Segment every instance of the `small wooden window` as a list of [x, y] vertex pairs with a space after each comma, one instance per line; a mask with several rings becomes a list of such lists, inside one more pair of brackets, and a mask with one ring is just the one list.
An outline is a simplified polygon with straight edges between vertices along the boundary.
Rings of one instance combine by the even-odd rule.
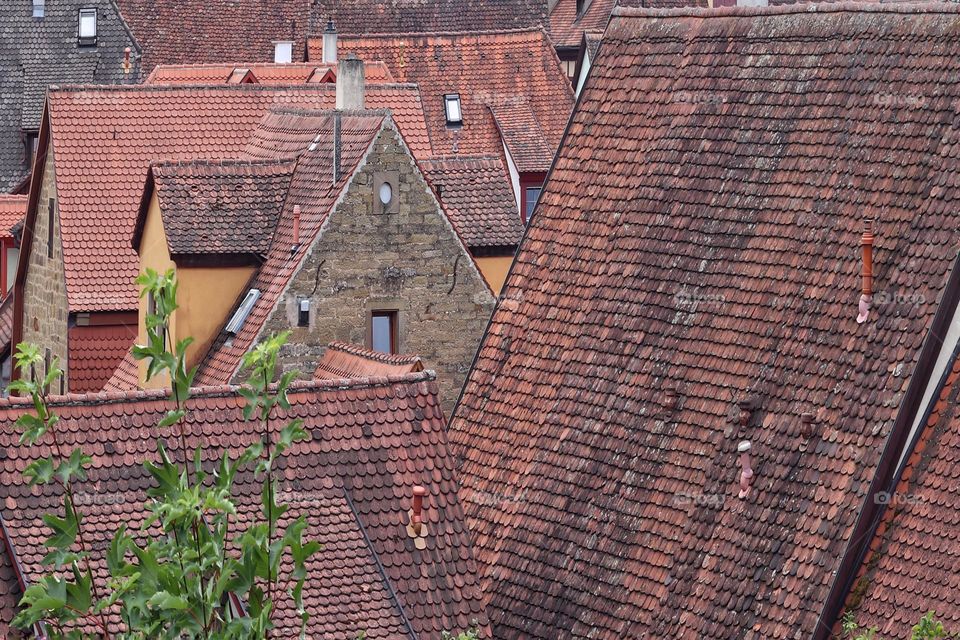
[[371, 315], [371, 349], [378, 352], [394, 354], [398, 352], [398, 312], [395, 310], [374, 310]]

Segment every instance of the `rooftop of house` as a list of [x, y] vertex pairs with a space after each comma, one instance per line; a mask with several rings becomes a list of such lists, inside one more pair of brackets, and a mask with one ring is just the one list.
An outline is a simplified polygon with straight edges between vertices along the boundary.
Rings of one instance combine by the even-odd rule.
[[331, 18], [334, 22], [337, 32], [347, 35], [361, 35], [391, 33], [444, 33], [470, 31], [499, 31], [540, 26], [545, 22], [546, 0], [432, 0], [428, 2], [421, 0], [395, 0], [388, 2], [373, 0], [354, 0], [348, 3], [335, 0], [316, 0], [313, 6], [313, 34], [319, 36]]
[[[527, 110], [538, 126], [546, 145], [540, 162], [548, 164], [559, 142], [573, 106], [573, 93], [568, 79], [564, 76], [550, 40], [541, 29], [517, 31], [443, 34], [402, 34], [339, 38], [339, 49], [342, 54], [353, 53], [363, 60], [383, 60], [398, 81], [418, 83], [423, 97], [423, 105], [434, 152], [439, 155], [500, 155], [503, 144], [490, 109]], [[451, 94], [459, 95], [463, 124], [448, 124], [444, 97]], [[311, 39], [308, 46], [310, 59], [320, 59], [322, 40]]]
[[[43, 18], [34, 18], [31, 4], [27, 2], [0, 2], [0, 193], [6, 193], [20, 183], [29, 173], [26, 133], [39, 129], [47, 85], [62, 83], [87, 83], [120, 84], [134, 81], [138, 72], [136, 58], [137, 46], [118, 15], [111, 0], [60, 0], [46, 3]], [[96, 44], [82, 47], [77, 37], [78, 12], [81, 8], [95, 8], [98, 12]], [[133, 50], [131, 74], [124, 73], [124, 50], [127, 46]]]
[[[659, 10], [617, 8], [449, 428], [456, 454], [463, 458], [461, 494], [475, 538], [480, 574], [497, 637], [670, 637], [680, 623], [690, 636], [711, 638], [810, 637], [909, 384], [921, 384], [935, 340], [925, 341], [958, 253], [955, 166], [960, 147], [957, 134], [960, 8], [944, 4]], [[874, 218], [873, 301], [865, 322], [858, 323], [866, 218]], [[750, 491], [741, 499], [740, 442], [752, 442]], [[812, 415], [812, 433], [803, 435], [801, 415]]]
[[416, 355], [389, 354], [377, 352], [352, 344], [334, 342], [329, 344], [314, 373], [314, 378], [319, 380], [348, 379], [401, 375], [424, 370], [423, 361]]
[[133, 354], [133, 348], [130, 347], [111, 376], [104, 384], [102, 390], [108, 393], [121, 393], [139, 390], [139, 375], [138, 362]]
[[[168, 251], [173, 259], [218, 256], [222, 258], [230, 256], [253, 263], [259, 263], [267, 254], [285, 199], [295, 167], [292, 161], [201, 161], [155, 163], [151, 165], [146, 192], [156, 196], [159, 204]], [[142, 254], [141, 235], [150, 203], [146, 198], [142, 201], [133, 236], [133, 247]]]
[[449, 156], [432, 158], [421, 162], [421, 168], [467, 245], [473, 249], [484, 247], [515, 247], [519, 242], [524, 230], [510, 184], [503, 178], [508, 173], [499, 155], [474, 157], [464, 156]]
[[27, 195], [0, 195], [0, 237], [13, 237], [12, 229], [22, 222], [25, 216], [27, 208]]
[[[155, 67], [146, 81], [147, 84], [210, 85], [225, 83], [234, 84], [246, 82], [273, 85], [289, 85], [307, 83], [333, 83], [336, 79], [337, 64], [294, 63], [290, 64], [212, 64], [162, 65]], [[365, 63], [366, 83], [392, 83], [394, 79], [384, 62], [371, 61]]]
[[[333, 108], [336, 87], [326, 84], [277, 87], [258, 85], [223, 85], [210, 87], [152, 86], [103, 88], [79, 87], [50, 91], [47, 115], [50, 136], [56, 148], [54, 158], [68, 300], [71, 311], [107, 311], [136, 309], [138, 299], [134, 281], [139, 269], [138, 256], [130, 244], [148, 166], [153, 162], [239, 157], [244, 150], [267, 111], [276, 104], [317, 108]], [[430, 142], [424, 122], [419, 90], [411, 85], [380, 84], [367, 87], [366, 104], [372, 108], [389, 108], [413, 153], [430, 155]], [[33, 205], [28, 214], [28, 228], [37, 208]], [[34, 184], [35, 199], [40, 185]], [[95, 186], [89, 179], [97, 174]]]
[[274, 61], [275, 42], [287, 41], [293, 44], [292, 61], [304, 60], [304, 43], [310, 28], [310, 0], [189, 0], [162, 3], [155, 0], [115, 0], [123, 16], [143, 50], [142, 69], [148, 75], [159, 64], [221, 63], [225, 60], [242, 60], [249, 63]]
[[[330, 382], [295, 382], [289, 394], [290, 410], [278, 412], [277, 420], [302, 419], [310, 439], [293, 445], [278, 468], [281, 501], [290, 505], [288, 520], [303, 515], [307, 521], [306, 537], [324, 545], [309, 563], [304, 600], [310, 615], [308, 635], [326, 638], [439, 638], [442, 631], [467, 628], [475, 619], [485, 631], [487, 626], [466, 527], [433, 374], [424, 372], [398, 376]], [[169, 409], [169, 400], [162, 391], [56, 397], [50, 401], [61, 433], [93, 459], [86, 479], [74, 488], [82, 498], [84, 521], [98, 525], [86, 530], [92, 549], [102, 549], [120, 523], [136, 533], [144, 517], [145, 491], [153, 482], [142, 463], [157, 458], [157, 441], [162, 439], [175, 460], [184, 453], [170, 428], [154, 427]], [[28, 581], [40, 576], [46, 526], [40, 517], [59, 508], [58, 490], [50, 486], [38, 491], [24, 482], [22, 472], [30, 462], [49, 453], [49, 445], [21, 446], [15, 420], [32, 407], [22, 399], [0, 400], [0, 451], [5, 452], [0, 465], [0, 511], [16, 563], [0, 548], [0, 602], [4, 602], [0, 625], [10, 620], [11, 564], [21, 567]], [[215, 465], [226, 450], [235, 451], [262, 438], [262, 424], [243, 420], [244, 400], [233, 387], [197, 389], [187, 404], [186, 439], [188, 449], [200, 448], [205, 464]], [[426, 547], [419, 550], [407, 530], [414, 485], [428, 489], [422, 514], [427, 528]], [[260, 486], [247, 469], [239, 475], [234, 496], [242, 513], [259, 508]], [[300, 619], [289, 600], [279, 600], [276, 622], [279, 634], [297, 635]], [[93, 552], [96, 579], [106, 580], [104, 558]]]
[[877, 627], [881, 637], [904, 637], [926, 612], [934, 611], [941, 622], [954, 633], [960, 626], [960, 583], [956, 571], [960, 550], [960, 510], [957, 459], [960, 454], [960, 359], [955, 359], [941, 389], [937, 400], [915, 441], [900, 480], [889, 496], [887, 507], [846, 605], [862, 628]]
[[71, 392], [84, 393], [100, 391], [113, 376], [126, 354], [137, 339], [138, 329], [135, 324], [113, 324], [100, 326], [71, 326], [68, 330], [68, 361], [67, 376]]

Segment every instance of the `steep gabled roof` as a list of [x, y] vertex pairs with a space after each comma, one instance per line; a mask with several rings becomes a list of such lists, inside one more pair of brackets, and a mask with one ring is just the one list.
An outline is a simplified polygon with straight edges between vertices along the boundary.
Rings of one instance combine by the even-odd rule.
[[148, 75], [157, 64], [187, 64], [221, 62], [225, 60], [242, 60], [249, 63], [273, 61], [275, 41], [293, 41], [293, 61], [304, 59], [303, 43], [310, 25], [310, 0], [179, 0], [172, 2], [153, 0], [116, 0], [123, 16], [143, 49], [142, 68]]
[[[127, 310], [136, 308], [137, 292], [133, 283], [139, 268], [138, 256], [130, 244], [148, 165], [159, 160], [188, 160], [237, 157], [264, 115], [274, 104], [321, 108], [334, 106], [335, 94], [333, 85], [303, 85], [295, 87], [267, 87], [255, 84], [212, 87], [143, 86], [119, 88], [79, 88], [51, 91], [48, 110], [58, 190], [58, 201], [68, 299], [71, 311]], [[430, 148], [417, 88], [403, 85], [373, 85], [367, 88], [367, 104], [376, 108], [390, 108], [410, 147], [419, 151]], [[90, 175], [98, 176], [95, 185]]]
[[448, 156], [429, 159], [420, 163], [426, 177], [468, 246], [474, 249], [482, 247], [510, 247], [518, 244], [523, 233], [523, 226], [520, 219], [514, 195], [509, 183], [505, 178], [507, 171], [499, 156]]
[[[311, 438], [292, 447], [278, 469], [281, 492], [277, 499], [290, 505], [287, 521], [303, 514], [309, 523], [304, 537], [322, 542], [323, 547], [309, 564], [304, 599], [311, 616], [308, 631], [312, 637], [355, 640], [362, 632], [372, 639], [422, 638], [439, 639], [442, 630], [466, 628], [474, 618], [487, 627], [466, 528], [457, 495], [454, 461], [448, 450], [444, 422], [432, 373], [419, 373], [406, 376], [352, 381], [295, 383], [289, 395], [291, 409], [277, 413], [278, 422], [301, 418]], [[171, 406], [162, 392], [55, 397], [51, 407], [61, 418], [57, 429], [93, 459], [88, 479], [75, 487], [84, 515], [91, 548], [101, 550], [120, 524], [137, 533], [144, 514], [145, 489], [154, 483], [141, 464], [157, 458], [156, 443], [162, 438], [175, 459], [182, 454], [172, 430], [153, 427]], [[40, 575], [46, 529], [40, 516], [56, 509], [61, 500], [55, 487], [33, 490], [23, 480], [22, 471], [31, 461], [49, 453], [49, 444], [25, 448], [18, 444], [19, 432], [13, 423], [30, 405], [16, 399], [0, 401], [0, 451], [7, 452], [0, 470], [0, 509], [14, 550], [29, 579]], [[189, 449], [200, 448], [205, 464], [215, 465], [227, 448], [233, 452], [263, 437], [263, 424], [243, 420], [243, 400], [234, 387], [197, 389], [187, 406], [186, 436]], [[406, 530], [415, 485], [428, 489], [423, 513], [428, 532], [425, 550], [418, 550]], [[234, 494], [242, 513], [260, 508], [260, 485], [246, 469], [239, 475]], [[278, 601], [277, 632], [282, 637], [296, 637], [299, 619], [288, 598]], [[97, 579], [105, 580], [104, 558], [95, 551], [93, 557]]]
[[498, 31], [541, 26], [545, 22], [546, 0], [394, 0], [387, 2], [376, 0], [352, 0], [348, 2], [337, 0], [315, 0], [313, 8], [313, 32], [318, 34], [324, 30], [328, 20], [333, 19], [338, 33], [348, 35], [362, 35], [388, 33], [442, 33], [472, 31]]
[[545, 172], [549, 169], [555, 150], [546, 140], [535, 114], [527, 102], [492, 104], [490, 109], [501, 138], [518, 171], [523, 172]]
[[279, 218], [294, 169], [294, 163], [290, 161], [251, 162], [220, 160], [152, 164], [133, 237], [133, 245], [138, 251], [151, 197], [155, 194], [158, 200], [169, 251], [172, 257], [231, 256], [259, 262], [266, 256]]
[[[379, 133], [386, 126], [394, 126], [385, 112], [341, 112], [341, 172], [337, 180], [333, 179], [333, 152], [335, 117], [333, 111], [311, 111], [277, 110], [265, 117], [248, 147], [248, 154], [258, 157], [297, 158], [297, 167], [292, 177], [282, 213], [264, 263], [251, 283], [261, 294], [239, 332], [233, 336], [224, 328], [214, 342], [200, 368], [197, 379], [200, 384], [224, 384], [231, 381], [239, 368], [242, 357], [256, 341], [264, 325], [291, 279], [310, 250], [330, 212]], [[294, 241], [294, 206], [299, 210], [299, 240]]]
[[[312, 63], [277, 64], [244, 64], [161, 65], [156, 67], [146, 80], [146, 84], [207, 85], [212, 85], [224, 83], [235, 83], [247, 79], [255, 83], [273, 85], [290, 85], [308, 83], [331, 82], [335, 81], [337, 64], [327, 65]], [[394, 78], [384, 63], [375, 61], [365, 62], [365, 75], [367, 84], [394, 82]]]
[[334, 342], [329, 344], [314, 373], [314, 378], [320, 380], [365, 378], [407, 374], [424, 370], [422, 361], [418, 356], [380, 353], [352, 344]]
[[[519, 31], [425, 35], [409, 34], [339, 38], [341, 54], [354, 53], [362, 60], [383, 60], [397, 80], [419, 84], [434, 151], [438, 154], [490, 155], [502, 153], [502, 144], [488, 106], [527, 104], [539, 123], [544, 138], [552, 151], [558, 145], [573, 105], [573, 95], [569, 82], [562, 72], [550, 41], [541, 29]], [[444, 107], [444, 94], [460, 93], [463, 117], [463, 126], [447, 127]], [[310, 40], [310, 59], [320, 58], [321, 40]]]
[[0, 195], [0, 237], [13, 237], [12, 229], [24, 220], [27, 206], [27, 195]]
[[[960, 11], [951, 5], [823, 5], [788, 9], [616, 10], [450, 426], [451, 439], [462, 461], [462, 490], [496, 637], [650, 637], [787, 638], [811, 636], [845, 551], [891, 429], [917, 410], [906, 390], [923, 387], [938, 335], [927, 336], [958, 252], [957, 121]], [[861, 288], [861, 238], [866, 218], [875, 218], [874, 306], [865, 324], [856, 323]], [[738, 442], [751, 440], [754, 477], [747, 499], [739, 498]], [[802, 413], [814, 414], [814, 437], [801, 435]], [[741, 426], [739, 401], [753, 403]]]

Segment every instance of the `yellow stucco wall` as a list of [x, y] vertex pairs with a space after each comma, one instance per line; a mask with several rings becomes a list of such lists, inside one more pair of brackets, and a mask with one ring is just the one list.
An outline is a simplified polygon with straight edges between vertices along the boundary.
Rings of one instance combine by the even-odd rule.
[[495, 294], [499, 294], [501, 290], [514, 257], [493, 256], [495, 257], [477, 257], [476, 261], [482, 274]]
[[[187, 350], [187, 363], [190, 368], [203, 356], [235, 305], [239, 296], [245, 289], [254, 271], [254, 267], [178, 268], [170, 257], [166, 236], [163, 228], [158, 199], [155, 194], [151, 201], [144, 227], [140, 248], [141, 271], [151, 268], [159, 272], [176, 268], [178, 283], [178, 308], [171, 320], [171, 332], [177, 342], [191, 335], [195, 340]], [[142, 345], [146, 339], [145, 321], [148, 301], [144, 298], [139, 301], [139, 340]], [[140, 379], [145, 388], [166, 387], [166, 380], [158, 378], [145, 384], [146, 364], [140, 362]]]

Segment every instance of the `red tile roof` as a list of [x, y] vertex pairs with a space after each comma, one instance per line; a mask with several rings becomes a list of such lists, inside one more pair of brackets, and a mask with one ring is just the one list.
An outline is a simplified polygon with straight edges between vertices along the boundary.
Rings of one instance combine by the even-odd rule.
[[550, 35], [557, 48], [575, 48], [581, 45], [583, 34], [589, 32], [603, 32], [608, 22], [611, 13], [615, 6], [646, 8], [671, 8], [694, 7], [706, 8], [710, 6], [709, 0], [590, 0], [585, 11], [578, 15], [577, 10], [577, 0], [558, 0], [551, 12], [549, 18]]
[[418, 372], [424, 369], [421, 359], [415, 355], [388, 354], [377, 352], [352, 344], [334, 342], [329, 344], [314, 373], [314, 378], [320, 380], [365, 378], [370, 377], [383, 377]]
[[[439, 638], [442, 630], [466, 628], [474, 618], [487, 627], [467, 530], [458, 497], [453, 457], [449, 454], [444, 421], [431, 373], [406, 376], [331, 383], [316, 382], [296, 383], [290, 394], [291, 410], [279, 414], [277, 420], [301, 418], [312, 439], [295, 445], [284, 459], [280, 472], [281, 500], [290, 505], [290, 519], [304, 514], [309, 525], [305, 536], [324, 545], [311, 562], [303, 599], [311, 614], [308, 632], [312, 637], [354, 640], [363, 631], [368, 639]], [[170, 430], [153, 427], [170, 407], [164, 393], [142, 392], [133, 394], [70, 396], [52, 402], [64, 438], [94, 458], [88, 480], [76, 489], [94, 549], [102, 549], [120, 523], [138, 532], [145, 488], [153, 483], [141, 464], [156, 457], [156, 440], [163, 439], [175, 458], [182, 453]], [[23, 480], [22, 471], [33, 459], [47, 454], [49, 446], [20, 447], [14, 421], [28, 406], [20, 399], [0, 401], [0, 452], [0, 510], [19, 559], [29, 578], [38, 576], [46, 531], [40, 515], [58, 508], [57, 489], [32, 490]], [[215, 464], [227, 447], [234, 451], [262, 437], [262, 424], [243, 420], [243, 400], [233, 388], [199, 389], [188, 403], [187, 446], [201, 448], [205, 462]], [[424, 515], [428, 532], [425, 551], [417, 550], [405, 529], [415, 484], [427, 487]], [[237, 481], [235, 498], [243, 512], [258, 508], [260, 485], [245, 471]], [[278, 602], [278, 634], [294, 638], [300, 620], [288, 599]], [[93, 553], [98, 579], [105, 579], [103, 556]]]
[[294, 163], [289, 161], [265, 162], [237, 161], [196, 161], [156, 164], [151, 167], [152, 191], [149, 182], [139, 213], [133, 239], [134, 248], [139, 249], [142, 231], [149, 208], [149, 193], [155, 193], [159, 202], [164, 229], [171, 256], [227, 255], [250, 256], [257, 261], [266, 256], [294, 172]]
[[500, 156], [474, 157], [447, 156], [435, 158], [421, 162], [421, 167], [447, 212], [461, 234], [467, 246], [472, 248], [517, 246], [523, 233], [523, 226], [519, 216], [513, 191], [505, 177], [506, 170]]
[[[957, 251], [956, 115], [960, 12], [946, 4], [924, 7], [895, 5], [668, 11], [621, 9], [609, 29], [452, 421], [451, 439], [462, 461], [462, 494], [476, 542], [481, 576], [497, 638], [653, 637], [756, 638], [810, 637], [918, 358]], [[876, 217], [875, 307], [865, 324], [856, 323], [861, 285], [860, 243], [865, 216]], [[753, 442], [753, 493], [739, 499], [739, 441]], [[799, 434], [801, 413], [815, 414], [817, 436], [807, 443]], [[745, 427], [737, 419], [741, 399], [754, 402]]]
[[11, 229], [23, 220], [25, 216], [27, 207], [27, 195], [0, 195], [0, 237], [12, 237]]
[[[383, 112], [365, 112], [345, 113], [341, 122], [342, 147], [341, 152], [342, 171], [338, 181], [334, 182], [331, 162], [334, 120], [333, 111], [310, 112], [286, 110], [272, 112], [264, 121], [248, 147], [248, 154], [261, 158], [290, 158], [290, 151], [296, 154], [297, 166], [267, 258], [250, 286], [262, 293], [240, 331], [234, 336], [224, 331], [214, 342], [198, 373], [197, 380], [200, 385], [225, 384], [231, 381], [239, 368], [242, 356], [255, 342], [263, 326], [299, 265], [309, 252], [327, 217], [360, 162], [366, 155], [374, 139], [389, 121]], [[298, 205], [300, 209], [300, 241], [295, 244], [293, 236], [293, 208]]]
[[[295, 63], [291, 64], [216, 64], [190, 65], [165, 65], [157, 66], [146, 80], [146, 84], [211, 85], [229, 83], [236, 83], [243, 79], [261, 84], [274, 85], [290, 85], [308, 83], [335, 82], [337, 65], [319, 65], [315, 63]], [[365, 75], [367, 84], [381, 84], [394, 82], [394, 78], [384, 62], [370, 61], [365, 63]]]
[[172, 2], [153, 0], [116, 0], [122, 15], [143, 50], [142, 69], [146, 75], [158, 64], [187, 64], [221, 62], [225, 60], [242, 60], [248, 63], [274, 61], [274, 42], [288, 40], [294, 43], [293, 60], [302, 60], [304, 55], [303, 41], [310, 28], [310, 0], [179, 0]]
[[139, 388], [139, 370], [138, 361], [134, 358], [132, 346], [124, 356], [119, 365], [112, 375], [103, 386], [103, 391], [111, 393], [134, 391]]
[[879, 627], [881, 637], [903, 637], [928, 611], [935, 611], [939, 620], [953, 633], [960, 628], [960, 575], [957, 571], [960, 555], [960, 473], [956, 462], [960, 454], [960, 359], [956, 359], [925, 424], [920, 432], [896, 489], [888, 494], [891, 498], [846, 605], [862, 628]]
[[[68, 299], [71, 311], [127, 310], [136, 308], [137, 292], [133, 283], [139, 268], [137, 253], [131, 247], [132, 232], [148, 166], [157, 160], [195, 160], [238, 156], [266, 112], [275, 104], [321, 108], [334, 106], [333, 85], [307, 85], [283, 88], [244, 85], [199, 88], [195, 87], [144, 86], [120, 88], [80, 88], [50, 91], [49, 108], [58, 190]], [[367, 104], [376, 108], [390, 108], [413, 153], [429, 153], [430, 146], [423, 119], [419, 93], [415, 87], [396, 85], [373, 85], [367, 88]]]
[[11, 626], [12, 621], [22, 594], [13, 565], [8, 556], [4, 551], [4, 536], [0, 528], [0, 636], [6, 640], [22, 640], [23, 634], [17, 629]]
[[104, 388], [137, 338], [137, 326], [73, 326], [68, 329], [68, 367], [67, 378], [71, 392], [76, 393], [98, 392]]
[[13, 332], [13, 322], [14, 310], [13, 295], [7, 295], [0, 303], [0, 354], [4, 353], [10, 348]]
[[353, 0], [346, 2], [339, 0], [315, 0], [313, 11], [314, 24], [313, 31], [317, 34], [322, 32], [329, 19], [333, 19], [339, 34], [356, 35], [391, 33], [442, 33], [472, 31], [498, 31], [539, 26], [545, 23], [546, 0], [429, 0], [393, 0], [386, 2], [379, 0]]
[[525, 102], [491, 104], [490, 109], [493, 115], [495, 123], [505, 146], [518, 171], [539, 173], [548, 171], [556, 148], [548, 144], [538, 121], [529, 104]]
[[[383, 60], [398, 80], [419, 84], [434, 151], [439, 155], [492, 155], [502, 153], [502, 144], [488, 106], [528, 104], [551, 150], [557, 147], [573, 105], [572, 89], [561, 69], [550, 41], [540, 29], [497, 33], [465, 33], [442, 35], [390, 35], [340, 39], [340, 51], [345, 55], [350, 52], [365, 60]], [[443, 96], [450, 93], [460, 93], [463, 116], [463, 127], [447, 127]], [[309, 46], [311, 59], [319, 58], [320, 40], [311, 40]]]

